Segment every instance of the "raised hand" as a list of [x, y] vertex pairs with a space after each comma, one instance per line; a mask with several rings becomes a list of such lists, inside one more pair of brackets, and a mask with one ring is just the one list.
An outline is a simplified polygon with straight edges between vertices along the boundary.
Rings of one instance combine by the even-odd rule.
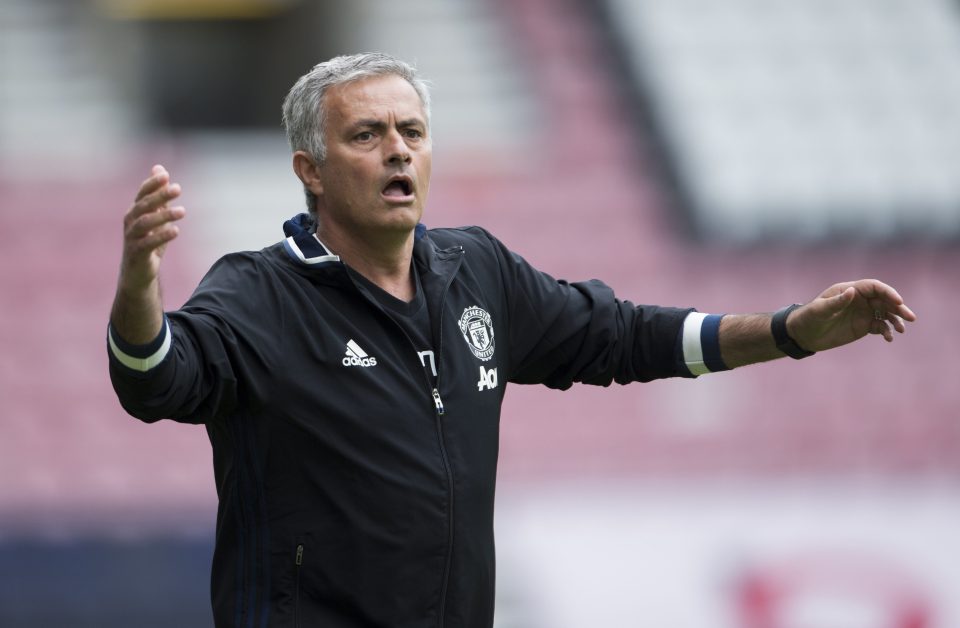
[[181, 194], [180, 184], [170, 182], [170, 175], [161, 165], [153, 166], [151, 176], [143, 182], [132, 205], [124, 217], [124, 244], [120, 278], [121, 288], [132, 290], [145, 289], [158, 278], [160, 263], [167, 244], [179, 234], [179, 227], [173, 223], [185, 217], [185, 209], [181, 206], [170, 207], [169, 203]]
[[179, 235], [179, 228], [175, 223], [186, 215], [184, 207], [169, 204], [181, 194], [180, 184], [170, 183], [170, 176], [163, 166], [153, 166], [151, 174], [141, 185], [134, 202], [124, 217], [124, 229], [123, 250], [117, 291], [111, 315], [111, 322], [115, 330], [127, 342], [137, 344], [150, 342], [161, 331], [163, 315], [159, 284], [160, 263], [167, 244]]

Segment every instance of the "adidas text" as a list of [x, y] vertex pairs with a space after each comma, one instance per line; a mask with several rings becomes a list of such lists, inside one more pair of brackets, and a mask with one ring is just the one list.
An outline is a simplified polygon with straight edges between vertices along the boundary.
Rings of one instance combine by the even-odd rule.
[[377, 361], [375, 357], [359, 358], [355, 356], [345, 356], [342, 361], [343, 366], [360, 366], [365, 368], [375, 366], [377, 365]]

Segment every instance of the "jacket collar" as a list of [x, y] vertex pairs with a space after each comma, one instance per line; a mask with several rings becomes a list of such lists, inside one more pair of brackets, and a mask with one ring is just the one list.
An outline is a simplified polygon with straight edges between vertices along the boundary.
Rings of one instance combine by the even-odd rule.
[[[348, 283], [365, 293], [349, 276], [343, 263], [338, 256], [332, 254], [315, 235], [315, 223], [305, 214], [301, 214], [284, 223], [284, 231], [287, 238], [283, 242], [283, 249], [301, 273], [316, 281], [331, 282], [338, 286]], [[463, 246], [440, 249], [435, 241], [428, 236], [426, 227], [419, 223], [416, 228], [413, 254], [414, 265], [420, 277], [432, 321], [439, 321], [444, 296], [458, 271], [464, 255]], [[440, 335], [438, 326], [433, 328], [434, 343], [439, 346]], [[366, 294], [371, 302], [376, 303], [375, 299]]]
[[340, 262], [339, 256], [330, 253], [329, 249], [319, 240], [312, 227], [313, 223], [307, 214], [302, 213], [284, 222], [283, 226], [284, 234], [288, 237], [283, 241], [284, 251], [296, 262], [303, 265], [312, 266], [323, 264]]
[[[315, 234], [316, 224], [312, 218], [306, 213], [301, 213], [283, 223], [283, 230], [286, 238], [283, 242], [283, 247], [289, 257], [297, 264], [310, 267], [316, 267], [332, 263], [341, 263], [340, 257], [332, 253]], [[427, 229], [424, 224], [418, 223], [415, 229], [414, 255], [430, 266], [430, 260], [445, 251], [438, 250], [435, 245], [426, 238]]]
[[339, 256], [330, 254], [326, 248], [316, 235], [304, 233], [300, 235], [288, 237], [284, 242], [284, 247], [287, 253], [294, 259], [303, 264], [312, 266], [313, 265], [340, 261]]

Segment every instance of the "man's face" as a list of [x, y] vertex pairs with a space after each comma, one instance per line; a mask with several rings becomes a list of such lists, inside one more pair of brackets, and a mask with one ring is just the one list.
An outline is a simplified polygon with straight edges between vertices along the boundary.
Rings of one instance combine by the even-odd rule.
[[400, 76], [389, 75], [364, 79], [329, 89], [325, 96], [327, 119], [325, 134], [327, 153], [325, 163], [318, 169], [322, 188], [318, 193], [317, 209], [323, 228], [335, 228], [347, 235], [359, 237], [381, 235], [389, 231], [410, 233], [421, 218], [429, 187], [432, 158], [432, 146], [421, 101], [413, 87]]

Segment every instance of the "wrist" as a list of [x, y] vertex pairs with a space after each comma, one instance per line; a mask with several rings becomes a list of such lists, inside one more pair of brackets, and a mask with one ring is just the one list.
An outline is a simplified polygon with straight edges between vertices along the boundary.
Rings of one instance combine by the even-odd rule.
[[771, 320], [771, 332], [777, 349], [782, 353], [794, 359], [802, 359], [814, 355], [816, 352], [805, 349], [797, 343], [794, 336], [789, 333], [789, 318], [793, 311], [800, 307], [800, 304], [792, 304], [779, 310], [772, 315]]
[[126, 269], [121, 269], [118, 279], [117, 288], [117, 295], [126, 299], [135, 300], [149, 299], [151, 295], [157, 293], [159, 289], [159, 277], [156, 275], [146, 275]]
[[110, 315], [110, 321], [115, 331], [126, 341], [135, 345], [149, 344], [162, 331], [164, 316], [160, 295], [159, 282], [155, 279], [144, 285], [132, 283], [125, 277], [121, 276]]

